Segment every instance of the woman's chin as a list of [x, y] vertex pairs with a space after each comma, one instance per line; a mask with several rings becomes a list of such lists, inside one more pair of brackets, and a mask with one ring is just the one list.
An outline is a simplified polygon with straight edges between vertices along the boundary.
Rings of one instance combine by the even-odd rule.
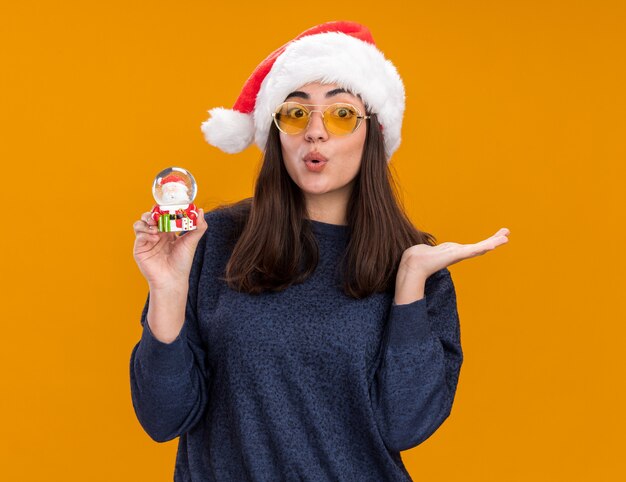
[[313, 195], [319, 194], [323, 194], [329, 191], [329, 186], [325, 183], [315, 183], [305, 182], [300, 185], [300, 189], [301, 189], [303, 193]]

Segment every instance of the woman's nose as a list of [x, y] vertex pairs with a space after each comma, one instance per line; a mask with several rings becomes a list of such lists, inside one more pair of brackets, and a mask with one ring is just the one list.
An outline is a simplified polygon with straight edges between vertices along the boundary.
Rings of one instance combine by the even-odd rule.
[[321, 112], [316, 111], [309, 114], [311, 115], [310, 120], [305, 133], [305, 139], [309, 141], [322, 140], [326, 140], [328, 137], [328, 133], [324, 125], [323, 121], [323, 117]]

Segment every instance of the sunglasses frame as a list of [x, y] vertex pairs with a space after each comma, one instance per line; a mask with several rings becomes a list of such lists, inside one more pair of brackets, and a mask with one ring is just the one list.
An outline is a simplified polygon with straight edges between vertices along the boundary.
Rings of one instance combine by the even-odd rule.
[[[277, 106], [276, 110], [272, 114], [272, 116], [274, 123], [279, 130], [281, 132], [288, 135], [298, 135], [309, 128], [311, 117], [314, 112], [319, 112], [322, 116], [322, 120], [324, 127], [328, 133], [337, 136], [345, 136], [354, 133], [360, 126], [363, 120], [369, 119], [371, 115], [362, 115], [360, 109], [348, 102], [338, 102], [328, 105], [306, 104], [290, 101], [286, 101]], [[358, 113], [357, 117], [357, 122], [353, 130], [344, 134], [338, 134], [331, 132], [328, 128], [324, 114], [329, 108], [336, 105], [346, 105], [351, 107]], [[307, 124], [300, 131], [293, 133], [289, 133], [282, 130], [279, 125], [279, 122], [276, 116], [284, 104], [295, 104], [306, 108], [311, 107], [326, 107], [322, 110], [312, 110], [306, 109], [308, 112]]]

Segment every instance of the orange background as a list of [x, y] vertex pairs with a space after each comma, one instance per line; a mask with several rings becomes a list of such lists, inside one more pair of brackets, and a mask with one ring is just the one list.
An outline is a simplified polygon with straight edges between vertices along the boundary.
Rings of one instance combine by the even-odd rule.
[[170, 165], [183, 165], [195, 175], [199, 186], [198, 204], [206, 209], [251, 195], [261, 156], [255, 146], [238, 155], [227, 155], [206, 144], [199, 129], [209, 107], [231, 106], [247, 76], [268, 53], [310, 26], [332, 19], [352, 19], [369, 25], [380, 48], [395, 63], [406, 84], [407, 104], [402, 146], [393, 159], [408, 211], [416, 225], [444, 241], [477, 242], [505, 226], [511, 230], [510, 243], [494, 252], [451, 266], [457, 290], [465, 359], [452, 415], [428, 441], [402, 455], [413, 478], [425, 481], [612, 481], [623, 475], [624, 387], [624, 216], [626, 12], [623, 1], [499, 1], [365, 2], [263, 2], [259, 4], [189, 1], [34, 2], [21, 0], [0, 6], [0, 157], [4, 166], [2, 260], [3, 315], [0, 478], [9, 481], [172, 481], [177, 440], [158, 445], [143, 432], [131, 407], [128, 358], [141, 333], [139, 318], [148, 287], [132, 260], [133, 221], [152, 206], [151, 185], [155, 173]]

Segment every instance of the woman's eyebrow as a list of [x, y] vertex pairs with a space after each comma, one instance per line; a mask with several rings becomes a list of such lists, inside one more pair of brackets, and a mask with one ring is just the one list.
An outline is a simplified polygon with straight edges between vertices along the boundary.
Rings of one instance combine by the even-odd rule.
[[[285, 101], [292, 97], [298, 97], [309, 100], [311, 96], [307, 93], [302, 91], [294, 91], [286, 96]], [[325, 94], [325, 97], [328, 98], [342, 93], [346, 93], [351, 94], [343, 88], [338, 88], [330, 91]]]
[[348, 93], [349, 95], [349, 92], [342, 88], [336, 88], [338, 89], [334, 89], [326, 93], [325, 96], [326, 98], [343, 93]]
[[300, 97], [306, 99], [310, 99], [310, 95], [307, 93], [300, 91], [294, 91], [287, 95], [285, 99], [286, 100], [292, 97]]

